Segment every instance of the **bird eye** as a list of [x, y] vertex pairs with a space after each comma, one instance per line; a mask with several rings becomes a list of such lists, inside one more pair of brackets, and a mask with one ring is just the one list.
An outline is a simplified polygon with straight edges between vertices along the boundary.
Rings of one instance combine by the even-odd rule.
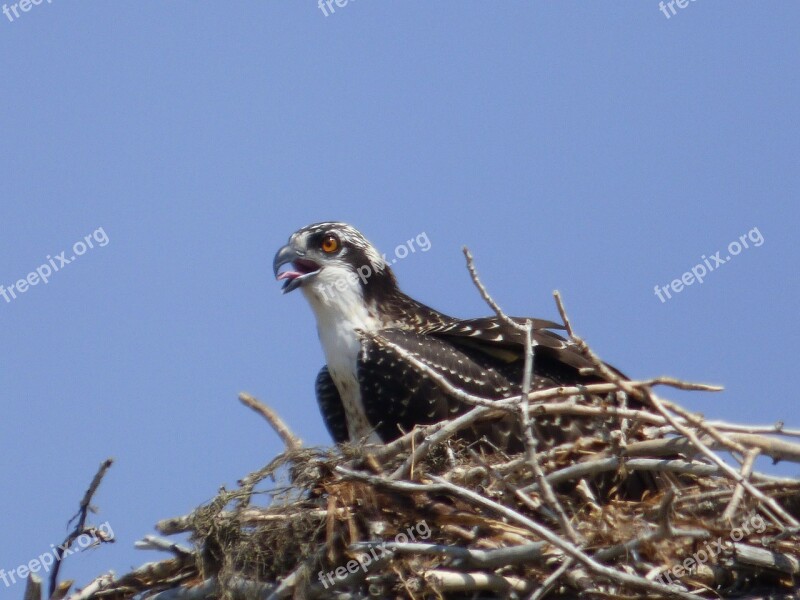
[[339, 240], [334, 234], [328, 234], [321, 239], [320, 247], [325, 253], [330, 254], [335, 252], [340, 249], [340, 244]]

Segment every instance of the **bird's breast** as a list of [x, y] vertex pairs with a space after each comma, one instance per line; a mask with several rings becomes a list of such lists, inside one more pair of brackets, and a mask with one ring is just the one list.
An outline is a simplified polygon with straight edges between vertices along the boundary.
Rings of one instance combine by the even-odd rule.
[[341, 319], [331, 322], [318, 322], [320, 340], [325, 356], [328, 369], [340, 395], [345, 412], [350, 440], [356, 442], [366, 439], [374, 443], [381, 443], [380, 438], [373, 432], [374, 427], [368, 421], [364, 407], [358, 375], [358, 365], [362, 350], [362, 341], [356, 330], [372, 329], [375, 325], [362, 319], [355, 321], [347, 319]]

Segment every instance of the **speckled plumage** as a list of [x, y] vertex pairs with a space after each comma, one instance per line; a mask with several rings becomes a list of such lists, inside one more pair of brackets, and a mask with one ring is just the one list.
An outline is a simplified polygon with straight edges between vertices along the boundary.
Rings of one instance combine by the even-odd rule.
[[[327, 222], [307, 226], [291, 236], [289, 244], [276, 255], [275, 272], [293, 256], [299, 256], [306, 272], [301, 288], [314, 311], [327, 362], [316, 378], [316, 394], [325, 423], [335, 442], [364, 440], [389, 442], [417, 425], [433, 423], [462, 413], [470, 408], [446, 393], [436, 383], [413, 368], [389, 344], [402, 348], [444, 377], [451, 384], [467, 392], [487, 398], [499, 399], [520, 393], [524, 362], [524, 334], [495, 317], [462, 320], [450, 317], [409, 297], [399, 289], [393, 273], [379, 252], [355, 229], [343, 223]], [[533, 389], [596, 381], [596, 377], [580, 375], [579, 370], [592, 364], [570, 343], [555, 332], [563, 326], [546, 320], [532, 319], [535, 347]], [[494, 444], [507, 449], [519, 445], [520, 434], [509, 420], [500, 420], [463, 433], [466, 438], [486, 437]], [[539, 423], [536, 432], [543, 444], [550, 445], [574, 438], [591, 425], [588, 421], [576, 428], [574, 423]], [[332, 235], [340, 242], [339, 252], [329, 255], [319, 249], [320, 240]], [[368, 278], [348, 277], [366, 264], [372, 273]], [[344, 278], [349, 280], [332, 295], [324, 291]]]

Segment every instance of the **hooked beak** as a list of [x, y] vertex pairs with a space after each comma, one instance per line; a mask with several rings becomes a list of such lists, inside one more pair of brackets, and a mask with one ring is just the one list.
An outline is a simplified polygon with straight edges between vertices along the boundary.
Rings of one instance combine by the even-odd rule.
[[[288, 293], [301, 286], [303, 282], [317, 274], [321, 267], [313, 261], [303, 258], [304, 253], [298, 251], [291, 245], [285, 245], [276, 254], [273, 261], [273, 268], [276, 279], [285, 281], [282, 289], [283, 293]], [[287, 264], [291, 264], [294, 268], [289, 270], [279, 273], [280, 268]]]

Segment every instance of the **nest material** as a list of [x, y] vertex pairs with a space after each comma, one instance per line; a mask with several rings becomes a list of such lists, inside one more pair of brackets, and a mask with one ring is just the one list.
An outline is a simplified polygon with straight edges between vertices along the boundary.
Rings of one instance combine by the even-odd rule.
[[[67, 600], [353, 599], [372, 598], [685, 598], [797, 598], [800, 585], [800, 480], [757, 473], [753, 467], [758, 456], [800, 463], [800, 445], [786, 440], [800, 435], [781, 426], [746, 426], [708, 421], [654, 395], [656, 384], [703, 391], [716, 388], [671, 380], [628, 381], [609, 371], [580, 338], [570, 335], [609, 382], [581, 387], [544, 390], [497, 402], [461, 395], [474, 409], [449, 421], [421, 428], [383, 447], [346, 446], [335, 449], [304, 448], [272, 410], [245, 394], [240, 400], [266, 417], [287, 445], [286, 452], [188, 515], [159, 522], [157, 529], [165, 536], [189, 532], [194, 547], [185, 548], [160, 537], [148, 536], [137, 546], [171, 552], [172, 558], [143, 566], [121, 577], [103, 575]], [[532, 435], [527, 436], [525, 453], [513, 456], [459, 440], [457, 431], [500, 413], [517, 414], [523, 431], [534, 431], [537, 419], [594, 419], [605, 423], [594, 435], [552, 448], [538, 448]], [[632, 494], [630, 483], [647, 479], [655, 483]], [[41, 597], [31, 582], [25, 600]], [[631, 397], [647, 409], [627, 409]], [[503, 316], [474, 277], [485, 298]], [[65, 590], [53, 596], [60, 600], [68, 595]]]
[[[413, 598], [704, 597], [796, 597], [800, 569], [800, 482], [752, 472], [757, 453], [783, 458], [798, 446], [763, 435], [764, 429], [707, 423], [674, 407], [668, 414], [680, 428], [690, 431], [700, 447], [678, 432], [665, 416], [651, 411], [643, 423], [619, 416], [629, 414], [608, 403], [612, 396], [569, 396], [569, 390], [561, 392], [576, 413], [598, 408], [620, 423], [619, 435], [606, 439], [588, 439], [541, 452], [512, 456], [477, 450], [452, 438], [424, 447], [446, 428], [439, 425], [419, 430], [384, 448], [289, 449], [261, 470], [241, 480], [238, 490], [224, 490], [212, 501], [184, 517], [162, 521], [157, 527], [164, 536], [190, 531], [195, 548], [184, 550], [161, 541], [159, 546], [176, 554], [172, 559], [144, 566], [118, 579], [95, 581], [92, 593], [76, 593], [74, 598], [165, 600], [183, 598]], [[744, 486], [700, 450], [740, 444]], [[642, 471], [656, 475], [662, 485], [637, 499], [624, 498], [621, 490], [627, 478]], [[640, 441], [627, 444], [622, 422], [629, 432], [642, 424]], [[599, 496], [597, 481], [610, 476], [614, 483]], [[649, 391], [649, 385], [633, 382], [633, 389]], [[539, 407], [532, 401], [529, 408], [534, 419]], [[559, 405], [550, 398], [542, 408]], [[774, 428], [773, 433], [798, 434]]]

